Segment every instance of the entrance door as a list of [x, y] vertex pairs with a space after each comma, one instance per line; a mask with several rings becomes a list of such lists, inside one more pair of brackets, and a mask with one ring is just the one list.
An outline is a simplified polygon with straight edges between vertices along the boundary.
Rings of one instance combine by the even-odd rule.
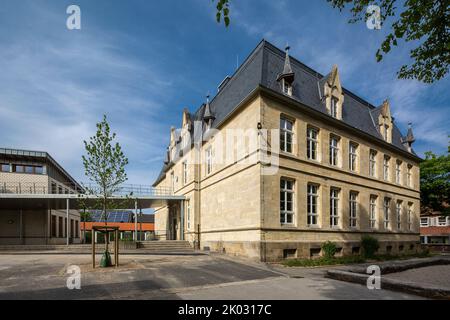
[[173, 218], [172, 227], [172, 239], [170, 240], [177, 240], [177, 219], [175, 218]]

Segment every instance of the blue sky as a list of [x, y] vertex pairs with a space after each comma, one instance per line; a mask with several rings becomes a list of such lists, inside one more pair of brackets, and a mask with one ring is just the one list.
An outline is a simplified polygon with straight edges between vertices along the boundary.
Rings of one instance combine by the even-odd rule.
[[[47, 151], [77, 179], [85, 181], [81, 160], [83, 141], [95, 132], [95, 124], [106, 113], [130, 161], [128, 172], [130, 183], [151, 184], [159, 172], [172, 125], [180, 127], [182, 110], [186, 107], [193, 111], [204, 101], [207, 92], [216, 92], [218, 84], [235, 70], [237, 61], [242, 62], [263, 37], [281, 48], [290, 43], [292, 55], [323, 74], [328, 73], [333, 64], [338, 64], [344, 87], [377, 105], [388, 97], [397, 123], [404, 133], [408, 122], [412, 120], [418, 140], [414, 148], [420, 155], [429, 150], [439, 153], [446, 152], [450, 123], [450, 77], [432, 85], [396, 79], [396, 72], [402, 64], [408, 62], [408, 45], [397, 48], [380, 63], [375, 63], [375, 53], [388, 29], [372, 32], [363, 23], [352, 25], [347, 23], [348, 14], [332, 9], [326, 0], [309, 1], [259, 0], [234, 1], [231, 8], [232, 24], [228, 29], [216, 23], [214, 7], [210, 0], [174, 0], [170, 1], [120, 0], [2, 0], [0, 11], [0, 146]], [[82, 13], [82, 30], [70, 32], [66, 27], [66, 8], [71, 4], [80, 5]]]

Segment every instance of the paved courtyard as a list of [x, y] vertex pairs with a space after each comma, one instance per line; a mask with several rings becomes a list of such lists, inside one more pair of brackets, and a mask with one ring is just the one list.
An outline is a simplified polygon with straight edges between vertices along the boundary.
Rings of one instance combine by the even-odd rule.
[[437, 286], [445, 288], [450, 288], [450, 265], [438, 265], [436, 266], [432, 266], [414, 269], [407, 270], [402, 272], [391, 274], [384, 276], [391, 279], [398, 280], [408, 282], [414, 282], [423, 285]]
[[[118, 269], [91, 269], [91, 260], [89, 255], [30, 255], [0, 255], [0, 299], [212, 299], [259, 299], [263, 300], [296, 299], [421, 299], [418, 297], [385, 290], [370, 291], [365, 286], [324, 278], [325, 269], [290, 269], [213, 255], [185, 256], [121, 256], [122, 266]], [[68, 275], [66, 271], [70, 265], [78, 265], [81, 270], [81, 290], [68, 290], [66, 284]]]

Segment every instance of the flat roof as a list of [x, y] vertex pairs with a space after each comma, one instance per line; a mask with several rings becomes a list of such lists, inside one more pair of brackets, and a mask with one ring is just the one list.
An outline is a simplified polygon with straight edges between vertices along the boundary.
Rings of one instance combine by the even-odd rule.
[[81, 185], [55, 160], [51, 157], [49, 153], [41, 151], [36, 151], [16, 149], [6, 148], [0, 148], [0, 155], [19, 157], [41, 158], [46, 160], [54, 166], [64, 175], [75, 185], [81, 189], [82, 189]]

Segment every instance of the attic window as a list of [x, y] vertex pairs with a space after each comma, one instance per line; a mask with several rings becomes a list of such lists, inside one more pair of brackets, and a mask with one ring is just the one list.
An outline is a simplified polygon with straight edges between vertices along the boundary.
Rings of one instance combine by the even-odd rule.
[[291, 84], [284, 79], [282, 81], [283, 89], [283, 93], [289, 96], [292, 96], [292, 84]]
[[338, 110], [337, 103], [338, 105], [338, 100], [337, 98], [333, 96], [331, 99], [331, 102], [330, 113], [333, 118], [338, 118]]

